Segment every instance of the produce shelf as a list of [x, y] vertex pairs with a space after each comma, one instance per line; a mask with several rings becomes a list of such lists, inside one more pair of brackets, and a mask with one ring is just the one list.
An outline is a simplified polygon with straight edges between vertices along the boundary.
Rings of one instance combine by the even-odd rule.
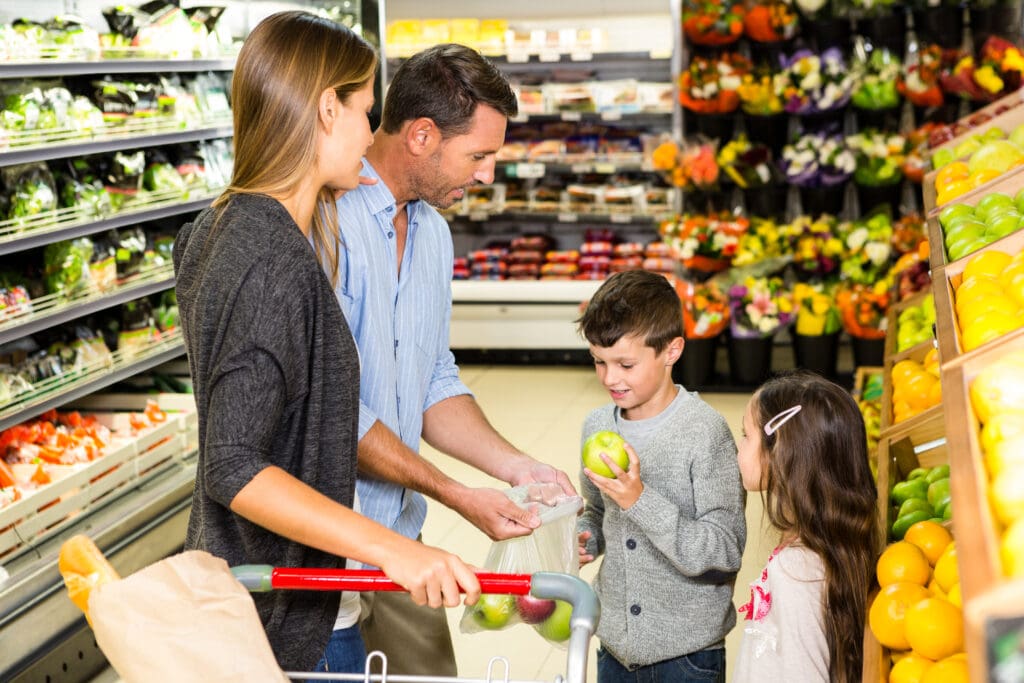
[[204, 187], [188, 191], [184, 197], [180, 191], [141, 193], [134, 198], [128, 199], [123, 210], [116, 213], [100, 216], [91, 215], [81, 208], [68, 208], [42, 214], [27, 219], [0, 221], [0, 255], [26, 250], [59, 241], [98, 233], [113, 229], [199, 211], [207, 207], [219, 193], [212, 193]]
[[34, 137], [12, 137], [9, 148], [0, 153], [0, 166], [4, 166], [123, 150], [141, 147], [150, 147], [232, 136], [233, 132], [231, 122], [203, 123], [189, 129], [184, 121], [170, 119], [165, 121], [146, 121], [118, 126], [106, 126], [96, 131], [62, 130], [50, 130], [41, 135], [39, 131], [29, 131]]
[[59, 57], [34, 61], [0, 61], [0, 79], [16, 79], [20, 78], [118, 74], [151, 74], [155, 72], [179, 72], [177, 73], [234, 70], [236, 58], [184, 59], [146, 59], [142, 58], [90, 59], [88, 54], [75, 54], [66, 61]]
[[0, 344], [20, 338], [38, 331], [136, 299], [172, 288], [174, 284], [173, 266], [168, 265], [127, 279], [117, 286], [108, 290], [100, 290], [94, 286], [70, 298], [57, 295], [49, 295], [32, 300], [25, 311], [12, 315], [0, 315]]
[[564, 111], [555, 113], [521, 114], [510, 119], [510, 123], [549, 123], [561, 121], [574, 122], [604, 122], [625, 121], [631, 124], [650, 127], [664, 124], [673, 113], [670, 109], [651, 111], [626, 113], [615, 110], [596, 112]]
[[[898, 423], [893, 423], [893, 400], [892, 369], [895, 364], [901, 360], [911, 360], [921, 363], [935, 345], [933, 339], [921, 343], [903, 352], [885, 357], [883, 376], [883, 393], [881, 409], [881, 435], [890, 437], [914, 433], [917, 438], [916, 430], [923, 424], [931, 424], [937, 411], [939, 423], [941, 421], [941, 404], [931, 407], [920, 413]], [[887, 334], [887, 344], [889, 336], [896, 334], [895, 328], [891, 328]]]
[[114, 352], [112, 362], [96, 362], [82, 368], [71, 377], [65, 376], [56, 377], [36, 383], [32, 390], [18, 395], [12, 400], [0, 407], [0, 431], [47, 411], [106, 387], [181, 355], [185, 350], [180, 330], [176, 330], [141, 348], [134, 353]]
[[532, 212], [528, 211], [506, 211], [492, 213], [484, 210], [472, 211], [466, 215], [454, 214], [445, 214], [445, 218], [450, 222], [475, 222], [498, 221], [524, 222], [575, 223], [586, 223], [588, 227], [596, 223], [603, 223], [637, 225], [653, 225], [669, 219], [674, 215], [668, 209], [644, 214], [624, 212], [620, 213], [591, 213], [576, 211], [549, 212], [543, 211]]
[[[931, 291], [923, 291], [915, 294], [910, 297], [891, 306], [887, 314], [888, 319], [887, 326], [887, 330], [891, 330], [892, 334], [887, 334], [885, 340], [884, 354], [886, 358], [898, 356], [904, 357], [904, 355], [912, 349], [904, 349], [902, 352], [897, 350], [897, 339], [899, 328], [898, 318], [901, 313], [907, 309], [921, 304]], [[894, 358], [894, 363], [902, 358]], [[934, 342], [934, 337], [928, 341]]]
[[527, 178], [542, 177], [547, 174], [613, 174], [623, 172], [650, 172], [654, 170], [644, 160], [641, 153], [609, 157], [601, 157], [590, 159], [573, 159], [544, 157], [535, 159], [498, 162], [497, 166], [502, 169], [507, 178]]

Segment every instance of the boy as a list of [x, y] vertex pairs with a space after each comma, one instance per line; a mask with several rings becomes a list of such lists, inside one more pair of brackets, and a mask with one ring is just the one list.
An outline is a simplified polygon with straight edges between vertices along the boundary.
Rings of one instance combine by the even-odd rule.
[[644, 271], [630, 271], [612, 275], [599, 289], [578, 321], [579, 331], [588, 341], [598, 377], [611, 394], [612, 404], [593, 411], [584, 422], [583, 438], [604, 430], [617, 432], [626, 439], [629, 464], [625, 472], [605, 455], [600, 456], [616, 477], [605, 478], [584, 467], [580, 478], [586, 507], [578, 523], [581, 565], [606, 554], [594, 584], [603, 611], [599, 626], [598, 681], [604, 683], [645, 680], [670, 681], [725, 681], [724, 637], [737, 622], [732, 600], [734, 578], [741, 562], [746, 533], [743, 495], [734, 440], [724, 418], [696, 395], [673, 383], [672, 368], [684, 349], [680, 301], [665, 277]]

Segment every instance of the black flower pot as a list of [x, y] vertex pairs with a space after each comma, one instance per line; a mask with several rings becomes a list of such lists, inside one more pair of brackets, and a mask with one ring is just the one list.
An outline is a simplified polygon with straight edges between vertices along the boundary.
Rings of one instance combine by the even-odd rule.
[[858, 107], [853, 107], [858, 130], [862, 131], [866, 129], [871, 128], [881, 131], [895, 131], [899, 130], [902, 107], [898, 106], [884, 109], [865, 109]]
[[690, 131], [695, 131], [711, 140], [718, 140], [723, 145], [732, 139], [736, 117], [734, 113], [726, 113], [706, 114], [687, 111], [684, 115], [684, 120], [687, 124], [686, 128]]
[[960, 116], [960, 110], [963, 99], [953, 96], [946, 96], [942, 105], [931, 107], [913, 106], [915, 122], [915, 126], [920, 126], [927, 121], [948, 124], [955, 122]]
[[889, 205], [892, 216], [901, 216], [900, 207], [903, 185], [902, 181], [887, 185], [871, 186], [855, 183], [860, 213], [863, 217], [878, 206]]
[[990, 7], [970, 7], [969, 12], [969, 21], [972, 40], [975, 52], [979, 52], [988, 38], [992, 36], [997, 36], [1012, 42], [1018, 42], [1021, 34], [1022, 14], [1021, 3], [1017, 2], [1013, 4], [1000, 4]]
[[788, 187], [780, 184], [771, 184], [742, 190], [747, 215], [763, 218], [770, 218], [780, 222], [785, 218], [787, 205]]
[[962, 6], [942, 6], [913, 10], [913, 18], [914, 30], [920, 43], [935, 43], [944, 48], [953, 49], [959, 48], [963, 41], [964, 18]]
[[687, 190], [683, 192], [684, 210], [693, 213], [708, 213], [732, 210], [732, 185], [727, 188], [717, 188], [705, 190]]
[[792, 345], [796, 367], [806, 369], [828, 378], [836, 378], [840, 331], [829, 334], [811, 336], [793, 333]]
[[878, 367], [883, 365], [885, 340], [884, 338], [872, 339], [850, 336], [854, 360], [855, 367]]
[[858, 18], [856, 25], [856, 32], [864, 37], [876, 48], [887, 48], [898, 58], [902, 60], [906, 47], [906, 14], [902, 7], [896, 5], [890, 13], [878, 16]]
[[789, 115], [785, 113], [770, 115], [755, 115], [744, 113], [743, 117], [744, 125], [748, 139], [753, 143], [764, 144], [772, 150], [774, 158], [779, 159], [783, 148], [788, 141], [789, 125]]
[[818, 53], [830, 48], [835, 47], [839, 49], [845, 54], [850, 51], [852, 28], [848, 18], [823, 18], [803, 21], [801, 33], [811, 49]]
[[750, 40], [748, 42], [752, 62], [756, 65], [767, 65], [776, 70], [780, 68], [787, 55], [793, 52], [793, 41], [789, 40], [785, 41], [765, 42]]
[[718, 336], [710, 338], [700, 338], [686, 339], [682, 355], [673, 367], [672, 372], [673, 381], [682, 385], [688, 389], [697, 389], [708, 385], [715, 379], [715, 364], [717, 352]]
[[730, 335], [728, 343], [728, 352], [730, 381], [735, 385], [756, 386], [767, 380], [771, 372], [773, 337], [739, 338]]
[[845, 203], [846, 181], [832, 186], [814, 187], [800, 187], [799, 192], [802, 212], [807, 215], [815, 217], [825, 213], [837, 216], [841, 213]]
[[828, 135], [835, 135], [844, 133], [844, 126], [846, 107], [842, 106], [830, 110], [803, 114], [798, 114], [798, 122], [800, 129], [806, 133], [818, 133]]

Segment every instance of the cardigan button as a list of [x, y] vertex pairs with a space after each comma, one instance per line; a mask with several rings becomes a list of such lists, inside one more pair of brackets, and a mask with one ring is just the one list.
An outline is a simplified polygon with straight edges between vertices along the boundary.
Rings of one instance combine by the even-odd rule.
[[631, 550], [632, 550], [636, 549], [637, 545], [636, 541], [633, 539], [628, 539], [626, 542], [626, 547]]
[[635, 604], [630, 607], [630, 611], [632, 615], [636, 616], [640, 614], [642, 610], [640, 606], [636, 604]]

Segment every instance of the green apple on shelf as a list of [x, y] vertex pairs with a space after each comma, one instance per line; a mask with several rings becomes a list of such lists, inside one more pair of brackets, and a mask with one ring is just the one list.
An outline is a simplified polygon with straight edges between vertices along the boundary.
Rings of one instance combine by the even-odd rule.
[[1024, 227], [1024, 190], [1020, 190], [1015, 197], [1002, 193], [992, 193], [979, 200], [975, 206], [964, 204], [955, 204], [945, 207], [939, 214], [939, 222], [942, 228], [945, 247], [950, 261], [955, 261], [966, 256], [991, 243]]
[[897, 321], [897, 353], [913, 347], [925, 341], [933, 338], [933, 326], [935, 322], [935, 309], [933, 295], [929, 293], [920, 304], [908, 307], [899, 314]]

